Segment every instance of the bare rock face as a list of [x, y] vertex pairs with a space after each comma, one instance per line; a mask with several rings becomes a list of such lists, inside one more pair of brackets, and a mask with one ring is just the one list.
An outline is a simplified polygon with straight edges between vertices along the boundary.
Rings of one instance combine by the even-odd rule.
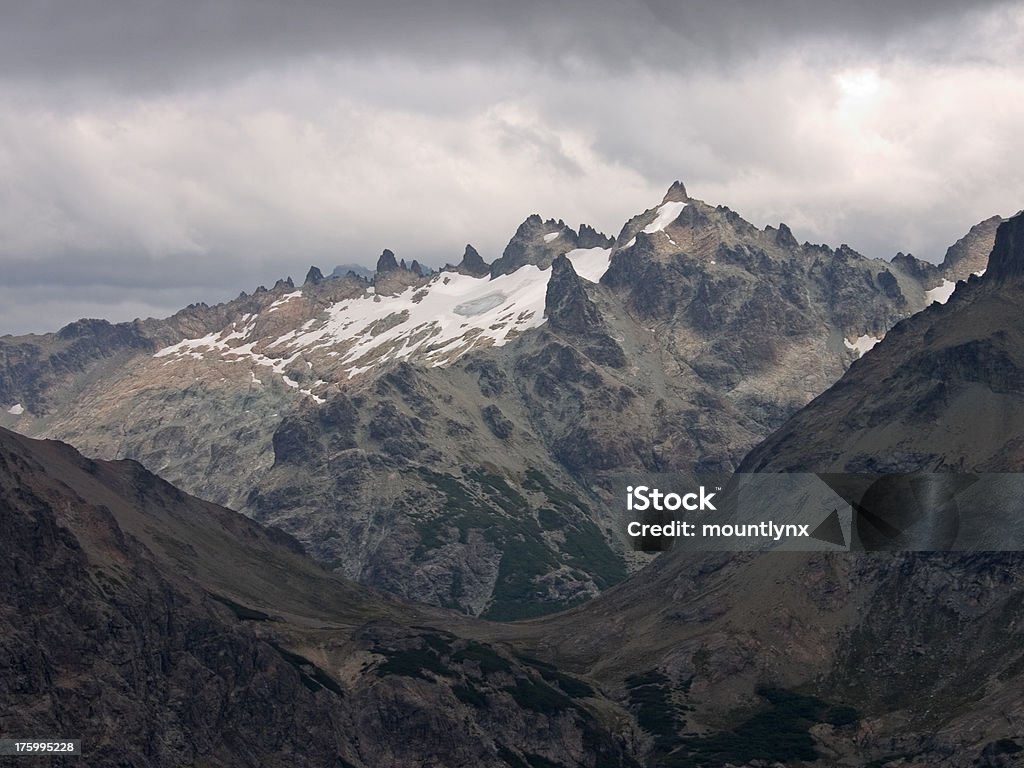
[[311, 266], [304, 281], [304, 286], [311, 285], [315, 285], [321, 283], [325, 279], [320, 269], [315, 266]]
[[967, 234], [947, 249], [941, 268], [944, 277], [953, 282], [966, 279], [971, 275], [985, 270], [994, 244], [997, 230], [1004, 220], [998, 216], [993, 216], [973, 226]]
[[378, 259], [376, 267], [376, 273], [380, 275], [398, 270], [399, 266], [394, 253], [389, 249], [384, 249]]
[[598, 231], [589, 225], [583, 223], [579, 228], [577, 240], [577, 247], [582, 249], [599, 248], [611, 248], [614, 244], [614, 239]]
[[1020, 279], [1024, 274], [1024, 214], [1018, 214], [1004, 223], [999, 224], [995, 239], [995, 243], [988, 262], [988, 267], [992, 272], [992, 277], [996, 282], [1003, 283]]
[[[985, 276], [960, 283], [946, 305], [935, 305], [898, 325], [838, 382], [746, 458], [741, 471], [794, 471], [823, 466], [832, 471], [911, 472], [953, 467], [953, 457], [970, 457], [971, 465], [959, 468], [964, 471], [1018, 471], [1023, 455], [1016, 436], [1024, 426], [1024, 407], [1024, 327], [1017, 311], [1018, 297], [1024, 277], [1024, 216], [1018, 215], [1000, 225]], [[999, 429], [979, 414], [953, 433], [946, 426], [948, 414], [966, 407], [970, 399], [985, 396], [999, 400]]]
[[471, 245], [467, 243], [463, 257], [456, 269], [459, 273], [469, 275], [475, 277], [483, 277], [490, 274], [490, 266], [482, 258], [475, 248]]
[[532, 214], [521, 224], [503, 252], [502, 256], [491, 265], [490, 273], [492, 278], [512, 273], [524, 266], [531, 265], [546, 269], [557, 255], [576, 248], [578, 239], [576, 233], [562, 221], [548, 220], [544, 222], [538, 214]]
[[577, 334], [583, 334], [598, 330], [602, 325], [600, 315], [596, 306], [588, 297], [569, 259], [564, 254], [553, 259], [550, 278], [547, 284], [545, 306], [545, 315], [550, 326], [555, 329]]

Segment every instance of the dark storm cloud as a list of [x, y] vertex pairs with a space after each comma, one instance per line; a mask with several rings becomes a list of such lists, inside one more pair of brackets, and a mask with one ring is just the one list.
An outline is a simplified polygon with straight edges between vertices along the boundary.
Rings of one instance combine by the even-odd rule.
[[357, 58], [385, 56], [448, 64], [458, 61], [489, 62], [522, 55], [538, 63], [593, 62], [615, 70], [639, 63], [662, 67], [703, 58], [743, 58], [766, 46], [793, 44], [801, 38], [819, 36], [882, 44], [916, 28], [953, 21], [1005, 3], [993, 2], [962, 3], [949, 0], [916, 0], [903, 2], [822, 0], [680, 2], [671, 0], [533, 0], [501, 1], [447, 0], [423, 2], [387, 0], [359, 3], [312, 0], [159, 0], [144, 3], [113, 0], [5, 2], [0, 27], [0, 72], [31, 78], [97, 78], [123, 85], [167, 86], [186, 79], [219, 77], [282, 58], [324, 55]]
[[611, 0], [345, 3], [308, 0], [151, 0], [142, 3], [107, 0], [0, 0], [0, 331], [53, 329], [84, 314], [119, 319], [171, 312], [189, 302], [221, 300], [290, 274], [299, 279], [310, 264], [373, 263], [383, 247], [433, 266], [458, 259], [467, 240], [493, 260], [526, 215], [534, 212], [616, 233], [626, 218], [658, 203], [669, 182], [681, 177], [695, 196], [731, 207], [759, 226], [786, 220], [801, 240], [849, 244], [875, 257], [909, 250], [934, 260], [974, 222], [1018, 209], [1024, 196], [1024, 156], [1018, 145], [1024, 107], [1015, 96], [1024, 88], [1024, 13], [1021, 3], [888, 2]]

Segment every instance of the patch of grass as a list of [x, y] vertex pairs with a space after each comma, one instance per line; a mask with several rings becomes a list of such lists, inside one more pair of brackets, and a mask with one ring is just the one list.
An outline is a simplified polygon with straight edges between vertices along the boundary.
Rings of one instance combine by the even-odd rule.
[[519, 656], [520, 661], [536, 669], [545, 681], [556, 684], [564, 693], [574, 699], [592, 697], [596, 696], [594, 689], [587, 683], [579, 679], [563, 673], [553, 666], [542, 661], [526, 656]]
[[398, 649], [374, 648], [374, 652], [386, 657], [386, 661], [377, 667], [377, 676], [382, 677], [393, 675], [432, 680], [425, 672], [432, 672], [440, 676], [448, 676], [452, 674], [444, 664], [436, 651], [430, 646], [416, 648], [406, 649]]
[[537, 510], [537, 515], [538, 521], [542, 529], [546, 531], [557, 530], [563, 528], [565, 522], [559, 512], [549, 507], [542, 507]]
[[490, 647], [470, 640], [466, 647], [452, 654], [451, 659], [454, 662], [468, 661], [477, 663], [481, 671], [484, 675], [502, 672], [511, 672], [512, 667], [509, 661], [501, 656]]
[[513, 768], [531, 768], [526, 762], [510, 749], [501, 743], [497, 743], [497, 754], [507, 765]]
[[682, 726], [671, 697], [671, 687], [669, 678], [656, 669], [645, 673], [627, 678], [626, 683], [630, 705], [636, 712], [639, 726], [654, 737], [655, 752], [666, 755], [677, 742], [679, 730]]
[[756, 713], [731, 730], [702, 737], [681, 739], [681, 748], [664, 764], [684, 768], [699, 768], [706, 765], [741, 764], [757, 759], [781, 762], [797, 760], [813, 761], [819, 758], [813, 738], [808, 731], [816, 723], [830, 723], [837, 726], [853, 724], [860, 717], [851, 707], [831, 705], [815, 697], [780, 688], [762, 688], [757, 691], [769, 704], [768, 708]]
[[451, 688], [454, 695], [463, 703], [478, 709], [486, 709], [488, 705], [487, 699], [483, 692], [468, 684], [455, 684]]
[[547, 715], [557, 714], [574, 707], [572, 700], [564, 693], [549, 685], [524, 678], [517, 678], [513, 687], [506, 687], [505, 689], [521, 707]]

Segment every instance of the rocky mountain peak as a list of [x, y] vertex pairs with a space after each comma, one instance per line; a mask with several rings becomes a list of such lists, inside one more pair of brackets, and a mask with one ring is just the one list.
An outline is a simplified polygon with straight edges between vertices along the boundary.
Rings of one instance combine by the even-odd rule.
[[409, 266], [409, 270], [419, 277], [425, 276], [429, 272], [418, 261], [414, 259]]
[[1024, 212], [1020, 212], [1008, 220], [999, 224], [995, 238], [995, 243], [988, 261], [986, 276], [999, 282], [1003, 282], [1024, 277]]
[[389, 249], [384, 249], [377, 262], [376, 269], [376, 273], [381, 274], [398, 270], [399, 266], [394, 253]]
[[564, 221], [551, 219], [544, 221], [538, 214], [532, 214], [518, 227], [516, 232], [507, 245], [501, 257], [492, 264], [490, 272], [492, 278], [507, 274], [511, 274], [523, 266], [532, 265], [545, 269], [550, 266], [554, 257], [578, 247], [578, 237], [575, 231], [566, 225]]
[[294, 283], [291, 277], [289, 277], [277, 280], [274, 286], [274, 290], [290, 290], [294, 289]]
[[988, 257], [992, 249], [997, 229], [1004, 219], [997, 214], [972, 226], [966, 234], [947, 249], [941, 268], [944, 275], [949, 279], [954, 281], [967, 278], [970, 274], [978, 272], [986, 268]]
[[324, 280], [324, 276], [319, 268], [315, 266], [311, 266], [305, 278], [304, 285], [315, 285], [320, 283]]
[[565, 255], [561, 254], [551, 262], [551, 275], [548, 282], [545, 301], [545, 315], [550, 326], [555, 329], [582, 334], [595, 330], [601, 323], [600, 314], [596, 306], [587, 295], [582, 283], [571, 262]]
[[688, 202], [690, 199], [682, 182], [677, 179], [668, 189], [662, 201], [662, 204], [670, 202]]
[[614, 239], [586, 224], [581, 224], [579, 230], [577, 238], [577, 248], [611, 248], [614, 244]]
[[785, 248], [796, 248], [799, 244], [789, 227], [784, 223], [780, 222], [779, 227], [775, 235], [775, 241], [778, 246]]
[[471, 244], [466, 244], [465, 251], [463, 257], [456, 269], [460, 273], [469, 275], [475, 277], [483, 277], [489, 274], [490, 270], [490, 265], [485, 262], [477, 251]]

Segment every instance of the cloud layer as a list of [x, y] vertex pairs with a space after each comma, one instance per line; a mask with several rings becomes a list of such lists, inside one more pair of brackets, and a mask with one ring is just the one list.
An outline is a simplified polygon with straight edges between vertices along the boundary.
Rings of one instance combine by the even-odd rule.
[[0, 30], [0, 321], [0, 333], [52, 329], [85, 313], [116, 319], [171, 312], [190, 301], [224, 299], [287, 274], [300, 278], [309, 264], [372, 263], [383, 247], [434, 265], [457, 260], [466, 241], [493, 259], [521, 220], [533, 212], [616, 232], [627, 216], [656, 204], [672, 179], [682, 178], [693, 196], [728, 205], [759, 225], [787, 221], [800, 239], [848, 244], [870, 255], [890, 256], [898, 249], [935, 259], [973, 223], [994, 213], [1012, 214], [1024, 199], [1024, 153], [1019, 152], [1024, 78], [1024, 12], [1020, 4], [992, 3], [963, 12], [951, 3], [781, 3], [720, 2], [710, 11], [660, 0], [639, 3], [485, 4], [465, 2], [374, 5], [372, 10], [330, 3], [229, 2], [157, 3], [144, 12], [101, 0], [16, 5]]

